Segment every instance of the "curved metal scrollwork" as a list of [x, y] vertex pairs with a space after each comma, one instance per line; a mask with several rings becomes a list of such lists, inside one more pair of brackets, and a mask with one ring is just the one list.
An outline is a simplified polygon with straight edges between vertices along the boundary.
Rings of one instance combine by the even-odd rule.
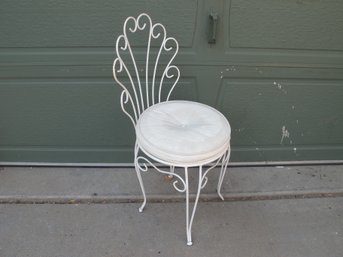
[[[146, 172], [148, 169], [147, 163], [153, 167], [156, 170], [161, 173], [174, 176], [178, 178], [178, 180], [175, 180], [173, 183], [174, 188], [179, 192], [185, 192], [187, 187], [186, 184], [185, 180], [178, 174], [174, 172], [168, 171], [163, 170], [155, 166], [151, 161], [146, 158], [142, 156], [140, 156], [136, 158], [136, 165], [142, 172]], [[178, 185], [179, 180], [180, 181], [182, 185], [180, 188]], [[143, 161], [141, 164], [140, 161]]]
[[[124, 21], [123, 34], [118, 37], [116, 43], [116, 53], [117, 57], [114, 61], [113, 66], [113, 75], [116, 82], [121, 86], [123, 90], [121, 98], [121, 106], [124, 112], [131, 120], [134, 124], [138, 121], [139, 116], [145, 109], [154, 104], [163, 101], [168, 101], [173, 90], [179, 80], [180, 74], [179, 68], [172, 64], [177, 54], [179, 47], [177, 40], [172, 37], [167, 37], [165, 28], [160, 22], [153, 25], [149, 15], [142, 13], [137, 18], [129, 17]], [[140, 68], [132, 49], [129, 38], [131, 32], [133, 33], [143, 31], [148, 33], [145, 59], [144, 66]], [[152, 41], [159, 42], [159, 47], [155, 55], [153, 69], [151, 63], [151, 47]], [[145, 83], [144, 88], [140, 77], [140, 71], [145, 70]], [[161, 63], [161, 56], [164, 52], [169, 59], [166, 64]], [[166, 82], [167, 79], [171, 85], [167, 94], [163, 93]], [[158, 75], [158, 67], [164, 67], [162, 74]], [[130, 108], [125, 108], [125, 104], [130, 104]], [[124, 55], [130, 58], [125, 61]], [[156, 86], [158, 91], [155, 96]], [[162, 95], [167, 95], [163, 100]], [[152, 68], [152, 74], [148, 69]], [[158, 77], [159, 83], [156, 82]]]
[[225, 154], [222, 156], [213, 164], [204, 172], [203, 173], [201, 179], [201, 189], [203, 189], [206, 185], [208, 181], [207, 175], [209, 171], [216, 167], [219, 163], [220, 161], [224, 159]]
[[135, 124], [138, 119], [137, 114], [135, 109], [133, 109], [134, 119], [132, 117], [129, 113], [130, 112], [127, 112], [125, 108], [125, 104], [127, 104], [129, 100], [132, 106], [133, 105], [133, 101], [131, 96], [127, 90], [123, 90], [121, 94], [120, 100], [121, 104], [121, 107], [123, 111], [130, 119], [134, 126], [135, 126]]

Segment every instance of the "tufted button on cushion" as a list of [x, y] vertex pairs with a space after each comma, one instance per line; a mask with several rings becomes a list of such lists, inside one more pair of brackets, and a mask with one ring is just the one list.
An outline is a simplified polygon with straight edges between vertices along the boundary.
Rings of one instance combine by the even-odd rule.
[[141, 115], [136, 125], [136, 134], [138, 143], [143, 151], [167, 163], [192, 165], [192, 163], [196, 164], [218, 158], [222, 155], [229, 146], [231, 130], [229, 123], [222, 113], [211, 107], [200, 103], [188, 101], [169, 101], [153, 105], [144, 111]]

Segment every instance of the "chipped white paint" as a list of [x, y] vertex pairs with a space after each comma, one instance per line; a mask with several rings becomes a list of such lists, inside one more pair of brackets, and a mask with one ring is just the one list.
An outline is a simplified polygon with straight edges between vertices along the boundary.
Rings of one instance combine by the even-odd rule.
[[273, 85], [274, 84], [275, 85], [280, 89], [282, 89], [282, 85], [281, 84], [274, 81]]
[[226, 69], [228, 71], [236, 71], [236, 67], [234, 66], [232, 66]]
[[296, 153], [297, 149], [295, 146], [293, 149], [294, 153]]
[[290, 133], [289, 132], [284, 125], [282, 128], [282, 135], [280, 143], [281, 145], [283, 142], [284, 138], [289, 138], [290, 137]]
[[221, 71], [220, 74], [221, 74], [220, 78], [221, 80], [224, 76], [223, 75], [223, 71]]
[[275, 81], [274, 80], [273, 85], [277, 86], [277, 88], [283, 92], [285, 94], [287, 94], [287, 91], [284, 89], [283, 88], [281, 84]]

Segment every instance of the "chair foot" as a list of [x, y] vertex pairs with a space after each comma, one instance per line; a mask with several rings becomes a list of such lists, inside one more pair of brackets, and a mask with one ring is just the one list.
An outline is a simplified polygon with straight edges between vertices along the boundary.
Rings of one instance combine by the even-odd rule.
[[140, 209], [138, 209], [140, 213], [142, 213], [146, 204], [146, 201], [145, 198], [142, 204], [139, 208]]
[[193, 245], [192, 241], [188, 241], [187, 244], [188, 246], [192, 246]]
[[220, 191], [217, 190], [218, 195], [223, 202], [224, 200], [224, 198]]
[[173, 174], [174, 174], [175, 170], [175, 166], [170, 166], [170, 171], [172, 174], [167, 175], [167, 176], [170, 180], [174, 178]]
[[171, 182], [174, 178], [174, 176], [172, 175], [165, 175], [163, 179], [165, 182]]

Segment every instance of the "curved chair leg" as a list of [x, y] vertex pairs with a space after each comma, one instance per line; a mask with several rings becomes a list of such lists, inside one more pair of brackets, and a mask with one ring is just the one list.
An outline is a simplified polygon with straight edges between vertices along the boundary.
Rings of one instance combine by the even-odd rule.
[[143, 210], [146, 204], [146, 196], [145, 189], [143, 183], [142, 177], [141, 176], [141, 172], [139, 168], [137, 159], [139, 150], [139, 147], [137, 143], [136, 143], [135, 147], [134, 156], [134, 160], [135, 168], [137, 175], [140, 186], [142, 191], [143, 197], [143, 202], [141, 206], [139, 208], [139, 212], [143, 212]]
[[202, 186], [202, 166], [200, 166], [199, 169], [199, 176], [197, 192], [195, 201], [193, 207], [192, 213], [190, 217], [189, 206], [189, 192], [188, 173], [188, 169], [189, 168], [185, 167], [185, 176], [186, 194], [186, 225], [187, 241], [187, 245], [191, 246], [193, 244], [192, 241], [192, 236], [191, 231], [194, 218], [197, 206], [199, 199], [200, 193]]
[[219, 196], [223, 201], [224, 199], [224, 198], [221, 193], [221, 189], [223, 181], [226, 171], [230, 156], [230, 147], [224, 155], [223, 161], [221, 165], [221, 169], [219, 177], [219, 179], [217, 187], [217, 192]]

